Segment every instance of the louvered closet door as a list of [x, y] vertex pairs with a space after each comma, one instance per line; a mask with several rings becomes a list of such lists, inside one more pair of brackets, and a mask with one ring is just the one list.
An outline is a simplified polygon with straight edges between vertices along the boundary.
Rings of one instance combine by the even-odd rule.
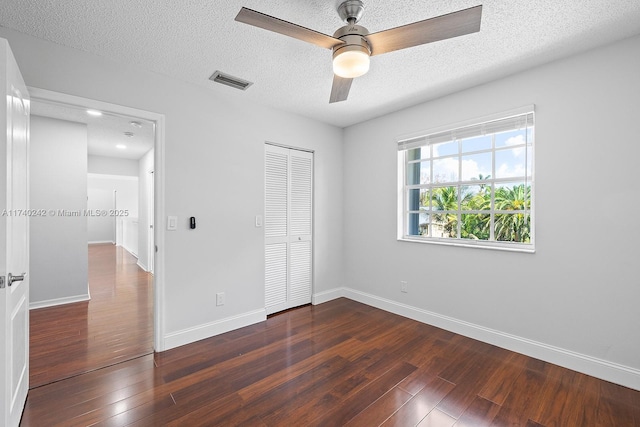
[[265, 152], [265, 300], [267, 315], [311, 302], [312, 280], [312, 247], [313, 153], [279, 147], [267, 144]]

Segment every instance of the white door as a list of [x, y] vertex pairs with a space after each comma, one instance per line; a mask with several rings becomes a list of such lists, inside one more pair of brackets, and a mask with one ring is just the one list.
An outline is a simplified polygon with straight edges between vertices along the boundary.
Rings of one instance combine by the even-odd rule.
[[312, 291], [312, 237], [313, 187], [313, 153], [266, 144], [265, 156], [265, 303], [267, 314], [310, 303]]
[[0, 108], [0, 126], [2, 130], [0, 138], [0, 209], [3, 213], [0, 217], [0, 242], [6, 242], [6, 245], [0, 245], [0, 277], [2, 281], [0, 292], [0, 405], [0, 425], [9, 427], [18, 426], [26, 399], [28, 389], [29, 319], [28, 244], [29, 240], [28, 231], [29, 208], [28, 203], [28, 149], [30, 105], [27, 90], [17, 65], [6, 40], [0, 38], [0, 54], [2, 58], [0, 77], [2, 86]]

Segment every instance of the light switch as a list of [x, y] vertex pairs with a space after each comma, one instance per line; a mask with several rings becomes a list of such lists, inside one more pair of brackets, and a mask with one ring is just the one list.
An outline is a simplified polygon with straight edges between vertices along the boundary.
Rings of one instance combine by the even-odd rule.
[[263, 225], [263, 217], [261, 215], [257, 215], [255, 218], [255, 227], [262, 227]]
[[172, 231], [178, 230], [177, 229], [177, 216], [168, 216], [167, 219], [167, 230]]

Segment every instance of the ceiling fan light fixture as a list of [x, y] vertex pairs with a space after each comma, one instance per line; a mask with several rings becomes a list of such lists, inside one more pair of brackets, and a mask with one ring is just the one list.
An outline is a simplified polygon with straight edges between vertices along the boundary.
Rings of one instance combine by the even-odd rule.
[[370, 58], [368, 53], [360, 50], [351, 50], [338, 53], [333, 59], [333, 68], [334, 74], [344, 78], [352, 78], [359, 77], [365, 74], [369, 71], [370, 63]]
[[[369, 71], [370, 63], [370, 51], [365, 40], [358, 36], [347, 36], [342, 39], [348, 44], [334, 48], [333, 59], [333, 70], [335, 75], [344, 78], [352, 78], [359, 77], [365, 74]], [[354, 44], [352, 38], [356, 39]]]

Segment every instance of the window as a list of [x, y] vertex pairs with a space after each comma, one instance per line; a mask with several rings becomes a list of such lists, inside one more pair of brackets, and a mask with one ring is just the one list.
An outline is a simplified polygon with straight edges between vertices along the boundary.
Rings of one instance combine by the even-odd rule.
[[437, 130], [398, 141], [400, 173], [400, 210], [399, 239], [405, 240], [528, 251], [534, 251], [533, 196], [533, 161], [534, 115], [532, 106], [517, 112], [470, 123]]

